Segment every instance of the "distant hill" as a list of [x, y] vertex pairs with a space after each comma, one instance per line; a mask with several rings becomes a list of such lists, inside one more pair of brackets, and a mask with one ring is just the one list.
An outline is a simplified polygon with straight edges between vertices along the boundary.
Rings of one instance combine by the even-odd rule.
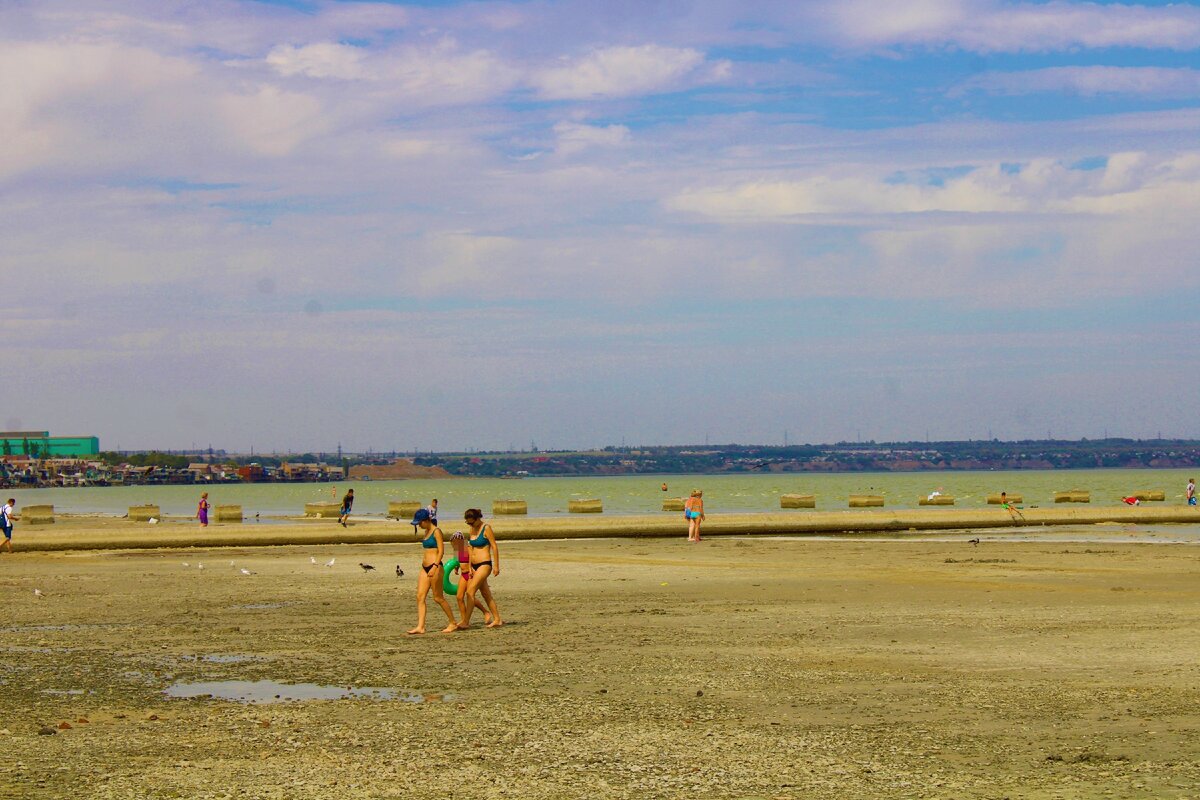
[[454, 477], [441, 466], [418, 466], [408, 459], [396, 459], [393, 463], [381, 465], [356, 465], [350, 467], [349, 479], [391, 480], [404, 479], [428, 479], [447, 478]]

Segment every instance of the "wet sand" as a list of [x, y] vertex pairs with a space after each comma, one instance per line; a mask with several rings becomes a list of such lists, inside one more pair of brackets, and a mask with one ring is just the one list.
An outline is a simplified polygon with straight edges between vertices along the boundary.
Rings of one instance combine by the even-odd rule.
[[[417, 545], [346, 544], [178, 550], [20, 552], [0, 557], [0, 640], [5, 664], [0, 689], [0, 797], [497, 798], [1200, 797], [1200, 695], [1195, 664], [1200, 660], [1200, 550], [1188, 545], [993, 541], [971, 546], [965, 534], [938, 541], [784, 541], [761, 537], [714, 537], [698, 545], [654, 539], [503, 542], [502, 572], [493, 585], [508, 624], [504, 628], [411, 638]], [[420, 694], [425, 702], [363, 698], [250, 705], [227, 700], [167, 698], [162, 691], [179, 681], [258, 680], [385, 688]], [[431, 606], [431, 629], [445, 617]], [[70, 723], [51, 737], [37, 731]]]

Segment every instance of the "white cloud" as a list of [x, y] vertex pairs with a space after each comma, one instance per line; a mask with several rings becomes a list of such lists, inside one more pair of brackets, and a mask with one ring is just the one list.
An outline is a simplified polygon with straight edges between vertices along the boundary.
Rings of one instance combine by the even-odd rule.
[[596, 126], [564, 121], [553, 126], [558, 142], [556, 149], [560, 154], [571, 154], [595, 147], [614, 147], [627, 143], [630, 139], [630, 131], [628, 127], [620, 125]]
[[1189, 5], [1152, 6], [1081, 2], [1010, 3], [993, 0], [926, 0], [904, 3], [889, 3], [876, 0], [848, 0], [813, 12], [831, 38], [853, 47], [889, 47], [893, 46], [954, 47], [977, 52], [1042, 52], [1076, 48], [1104, 48], [1121, 47], [1189, 50], [1200, 47], [1200, 8]]
[[316, 78], [361, 79], [369, 75], [363, 63], [368, 52], [362, 48], [331, 42], [319, 42], [300, 46], [281, 44], [270, 50], [265, 59], [266, 63], [281, 75], [288, 77], [299, 75]]
[[697, 50], [648, 44], [639, 46], [614, 46], [597, 49], [578, 59], [569, 60], [560, 66], [545, 68], [531, 76], [531, 83], [542, 97], [549, 99], [583, 99], [601, 97], [621, 97], [659, 92], [677, 88], [684, 79], [704, 63], [704, 55]]
[[1144, 97], [1200, 97], [1200, 70], [1184, 68], [1091, 66], [1071, 66], [1012, 72], [991, 72], [976, 76], [955, 89], [951, 95], [960, 95], [975, 88], [992, 94], [1019, 95], [1049, 92], [1062, 92], [1090, 96], [1109, 94], [1134, 95]]

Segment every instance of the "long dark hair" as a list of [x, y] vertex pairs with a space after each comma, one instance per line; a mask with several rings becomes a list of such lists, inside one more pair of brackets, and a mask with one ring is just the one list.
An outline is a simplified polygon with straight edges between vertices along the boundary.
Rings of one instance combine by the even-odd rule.
[[483, 520], [483, 515], [482, 510], [477, 508], [468, 508], [464, 514], [464, 518], [467, 522], [471, 522], [475, 520]]

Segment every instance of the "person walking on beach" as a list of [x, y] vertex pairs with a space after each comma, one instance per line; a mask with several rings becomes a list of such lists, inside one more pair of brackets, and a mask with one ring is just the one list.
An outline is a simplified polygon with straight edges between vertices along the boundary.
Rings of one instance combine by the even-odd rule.
[[428, 512], [429, 510], [431, 520], [434, 526], [438, 526], [438, 501], [435, 497], [427, 508]]
[[705, 519], [702, 495], [702, 491], [694, 488], [684, 506], [684, 515], [688, 523], [688, 542], [697, 542], [701, 541], [700, 532], [700, 525]]
[[4, 541], [3, 545], [11, 555], [13, 551], [11, 541], [14, 521], [19, 520], [19, 518], [15, 513], [15, 498], [9, 498], [6, 503], [0, 511], [0, 524], [4, 537]]
[[[472, 576], [470, 555], [466, 542], [466, 538], [461, 531], [456, 531], [451, 536], [451, 545], [456, 548], [456, 558], [457, 564], [455, 568], [459, 577], [459, 582], [455, 588], [456, 599], [460, 614], [459, 631], [469, 626], [468, 620], [469, 616], [466, 606], [467, 587]], [[485, 616], [485, 623], [490, 621], [491, 615], [489, 610], [478, 597], [474, 597], [474, 607], [483, 611]]]
[[354, 500], [354, 489], [349, 489], [347, 493], [343, 498], [340, 511], [339, 522], [343, 527], [347, 527], [347, 522]]
[[1197, 504], [1195, 479], [1190, 477], [1186, 489], [1186, 501], [1188, 506], [1196, 506]]
[[487, 628], [495, 628], [504, 624], [488, 583], [489, 576], [500, 574], [500, 561], [498, 547], [492, 526], [484, 522], [482, 511], [476, 507], [465, 512], [464, 519], [471, 528], [466, 542], [470, 548], [470, 561], [471, 577], [464, 590], [462, 583], [459, 590], [465, 610], [460, 628], [467, 628], [476, 602], [475, 597], [477, 592], [482, 594], [487, 607], [491, 613], [491, 620], [485, 623]]
[[422, 542], [423, 561], [418, 578], [416, 597], [418, 620], [416, 626], [406, 632], [411, 635], [424, 634], [427, 608], [426, 597], [432, 590], [434, 600], [444, 611], [448, 620], [448, 626], [441, 631], [445, 634], [458, 629], [451, 607], [445, 598], [443, 590], [444, 562], [444, 542], [442, 533], [439, 528], [433, 525], [427, 509], [421, 508], [415, 513], [411, 524], [426, 535]]
[[199, 501], [196, 516], [199, 521], [200, 528], [206, 528], [208, 524], [208, 515], [209, 509], [208, 492], [203, 492]]

